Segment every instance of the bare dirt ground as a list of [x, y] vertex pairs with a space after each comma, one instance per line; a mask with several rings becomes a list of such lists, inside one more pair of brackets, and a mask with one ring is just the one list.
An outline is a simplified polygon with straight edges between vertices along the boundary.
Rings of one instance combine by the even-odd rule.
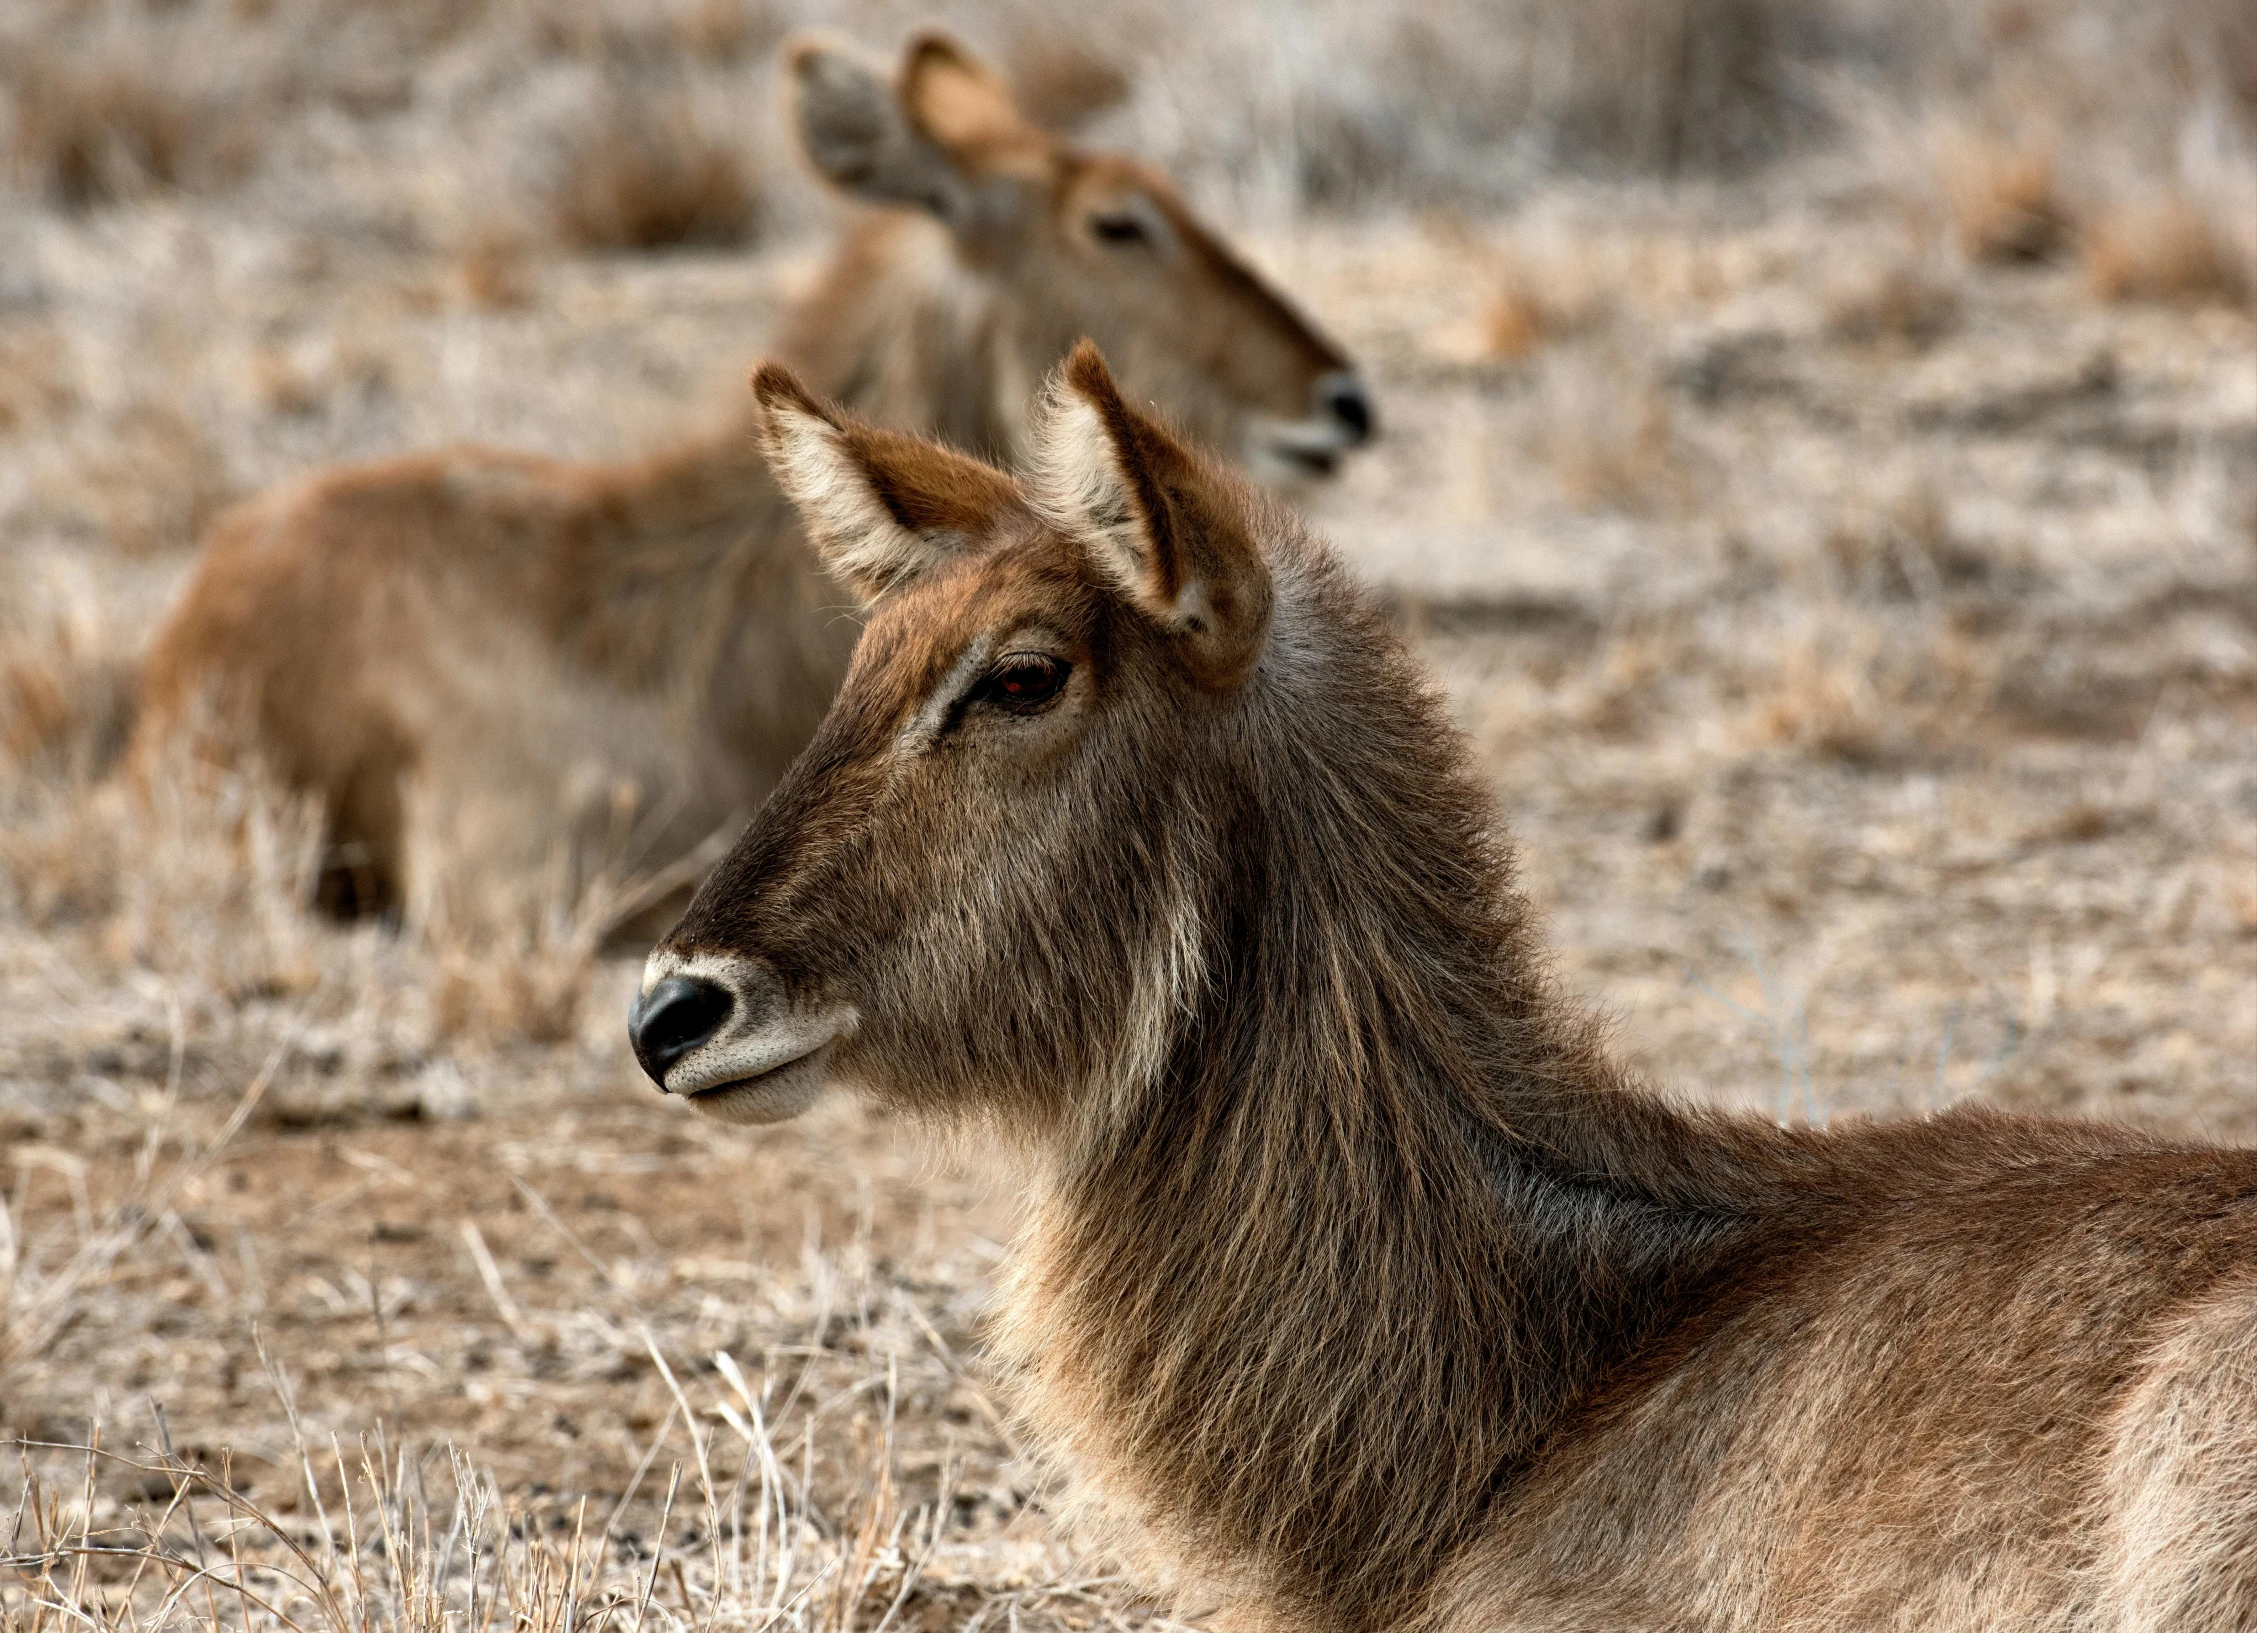
[[[979, 1310], [1013, 1227], [1013, 1179], [840, 1101], [777, 1130], [720, 1130], [649, 1092], [621, 1036], [635, 966], [559, 935], [509, 970], [300, 910], [317, 839], [302, 813], [250, 786], [135, 813], [110, 776], [136, 652], [186, 570], [195, 526], [226, 499], [324, 461], [469, 438], [589, 455], [643, 448], [726, 410], [787, 291], [816, 267], [830, 228], [750, 137], [751, 242], [641, 254], [572, 242], [519, 173], [549, 146], [473, 152], [482, 131], [568, 128], [588, 54], [518, 77], [446, 35], [390, 78], [375, 57], [298, 104], [242, 179], [221, 143], [86, 207], [27, 170], [0, 200], [0, 1440], [20, 1439], [23, 1499], [0, 1499], [0, 1624], [44, 1628], [71, 1607], [116, 1626], [210, 1564], [163, 1616], [243, 1625], [631, 1624], [936, 1628], [1167, 1625], [1047, 1524], [1042, 1487], [981, 1380]], [[1919, 1113], [1974, 1093], [2026, 1110], [2128, 1118], [2190, 1137], [2257, 1141], [2257, 327], [2239, 264], [2122, 287], [2085, 237], [2002, 262], [1963, 198], [1897, 145], [1835, 141], [1722, 181], [1532, 178], [1452, 205], [1314, 210], [1193, 176], [1215, 216], [1360, 358], [1379, 397], [1383, 439], [1330, 486], [1296, 496], [1400, 614], [1485, 760], [1569, 985], [1617, 1016], [1620, 1046], [1672, 1091], [1796, 1119]], [[770, 85], [763, 33], [707, 47], [683, 97], [700, 119]]]

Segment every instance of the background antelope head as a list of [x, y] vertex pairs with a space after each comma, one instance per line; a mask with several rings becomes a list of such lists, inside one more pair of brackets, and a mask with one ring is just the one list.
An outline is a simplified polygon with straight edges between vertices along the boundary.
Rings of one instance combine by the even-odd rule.
[[[944, 35], [915, 37], [892, 80], [839, 44], [805, 41], [789, 57], [799, 135], [818, 172], [847, 196], [894, 207], [843, 260], [836, 300], [815, 303], [783, 348], [879, 423], [937, 431], [952, 444], [1013, 463], [1026, 453], [1026, 407], [1037, 382], [1085, 335], [1100, 345], [1131, 395], [1166, 403], [1189, 431], [1273, 481], [1330, 473], [1338, 456], [1372, 435], [1373, 406], [1346, 355], [1233, 254], [1155, 170], [1126, 157], [1080, 151], [1023, 118], [1000, 79]], [[980, 355], [984, 367], [966, 372], [953, 402], [910, 403], [917, 360], [943, 346]], [[948, 289], [948, 301], [871, 299], [869, 287], [894, 276]], [[882, 376], [899, 370], [904, 388], [889, 392]]]
[[774, 365], [756, 375], [766, 452], [830, 567], [871, 605], [845, 687], [807, 751], [651, 959], [630, 1023], [638, 1058], [661, 1087], [731, 1120], [768, 1121], [801, 1111], [831, 1073], [920, 1110], [990, 1110], [1046, 1121], [1083, 1085], [1102, 1095], [1149, 1082], [1203, 981], [1214, 876], [1243, 801], [1261, 801], [1236, 751], [1260, 725], [1248, 681], [1271, 648], [1272, 574], [1253, 536], [1292, 528], [1274, 508], [1124, 403], [1096, 350], [1085, 343], [1069, 361], [1037, 431], [1031, 486], [925, 442], [843, 419]]

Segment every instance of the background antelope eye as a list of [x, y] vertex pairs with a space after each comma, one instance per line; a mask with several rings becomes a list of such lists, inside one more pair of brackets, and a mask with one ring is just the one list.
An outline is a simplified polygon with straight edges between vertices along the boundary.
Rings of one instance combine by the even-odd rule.
[[1009, 654], [991, 670], [978, 689], [977, 698], [1015, 712], [1032, 712], [1056, 698], [1071, 672], [1071, 664], [1040, 653]]
[[1089, 223], [1091, 232], [1100, 240], [1110, 244], [1123, 245], [1147, 242], [1148, 235], [1144, 225], [1135, 215], [1124, 213], [1106, 213], [1092, 216]]

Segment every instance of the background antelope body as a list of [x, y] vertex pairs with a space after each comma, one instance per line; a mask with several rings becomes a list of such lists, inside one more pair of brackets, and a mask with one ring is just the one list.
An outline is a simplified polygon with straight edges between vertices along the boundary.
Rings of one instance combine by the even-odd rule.
[[[608, 883], [620, 917], [696, 863], [695, 846], [751, 810], [810, 732], [839, 676], [850, 634], [739, 427], [637, 462], [593, 467], [475, 448], [322, 473], [225, 514], [145, 668], [140, 758], [150, 763], [185, 729], [199, 727], [221, 757], [253, 758], [322, 801], [336, 854], [328, 891], [340, 906], [403, 906], [416, 922], [504, 926]], [[1024, 120], [995, 76], [942, 36], [911, 42], [896, 87], [840, 47], [809, 44], [791, 58], [800, 135], [816, 168], [847, 193], [886, 207], [854, 227], [813, 292], [786, 320], [780, 347], [821, 383], [882, 422], [925, 430], [1002, 459], [1016, 452], [1031, 383], [1084, 332], [1112, 336], [1140, 383], [1272, 475], [1319, 473], [1371, 431], [1370, 405], [1344, 356], [1248, 272], [1145, 166], [1073, 150]]]

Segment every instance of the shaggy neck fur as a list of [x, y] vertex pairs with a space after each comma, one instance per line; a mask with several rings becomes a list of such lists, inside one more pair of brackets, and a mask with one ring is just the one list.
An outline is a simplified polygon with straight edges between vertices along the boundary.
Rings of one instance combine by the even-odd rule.
[[1495, 1496], [1582, 1395], [1651, 1340], [1731, 1245], [1743, 1241], [1817, 1157], [1805, 1139], [1758, 1125], [1697, 1119], [1629, 1088], [1600, 1051], [1590, 1021], [1555, 995], [1463, 748], [1395, 637], [1321, 562], [1281, 563], [1278, 649], [1306, 630], [1323, 652], [1269, 657], [1248, 690], [1230, 777], [1177, 792], [1218, 866], [1205, 923], [1206, 979], [1148, 1096], [1080, 1135], [1052, 1169], [1000, 1331], [1002, 1358], [1021, 1373], [1038, 1435], [1093, 1478], [1083, 1496], [1201, 1574], [1197, 1587], [1293, 1607], [1293, 1626], [1356, 1629], [1397, 1625]]

